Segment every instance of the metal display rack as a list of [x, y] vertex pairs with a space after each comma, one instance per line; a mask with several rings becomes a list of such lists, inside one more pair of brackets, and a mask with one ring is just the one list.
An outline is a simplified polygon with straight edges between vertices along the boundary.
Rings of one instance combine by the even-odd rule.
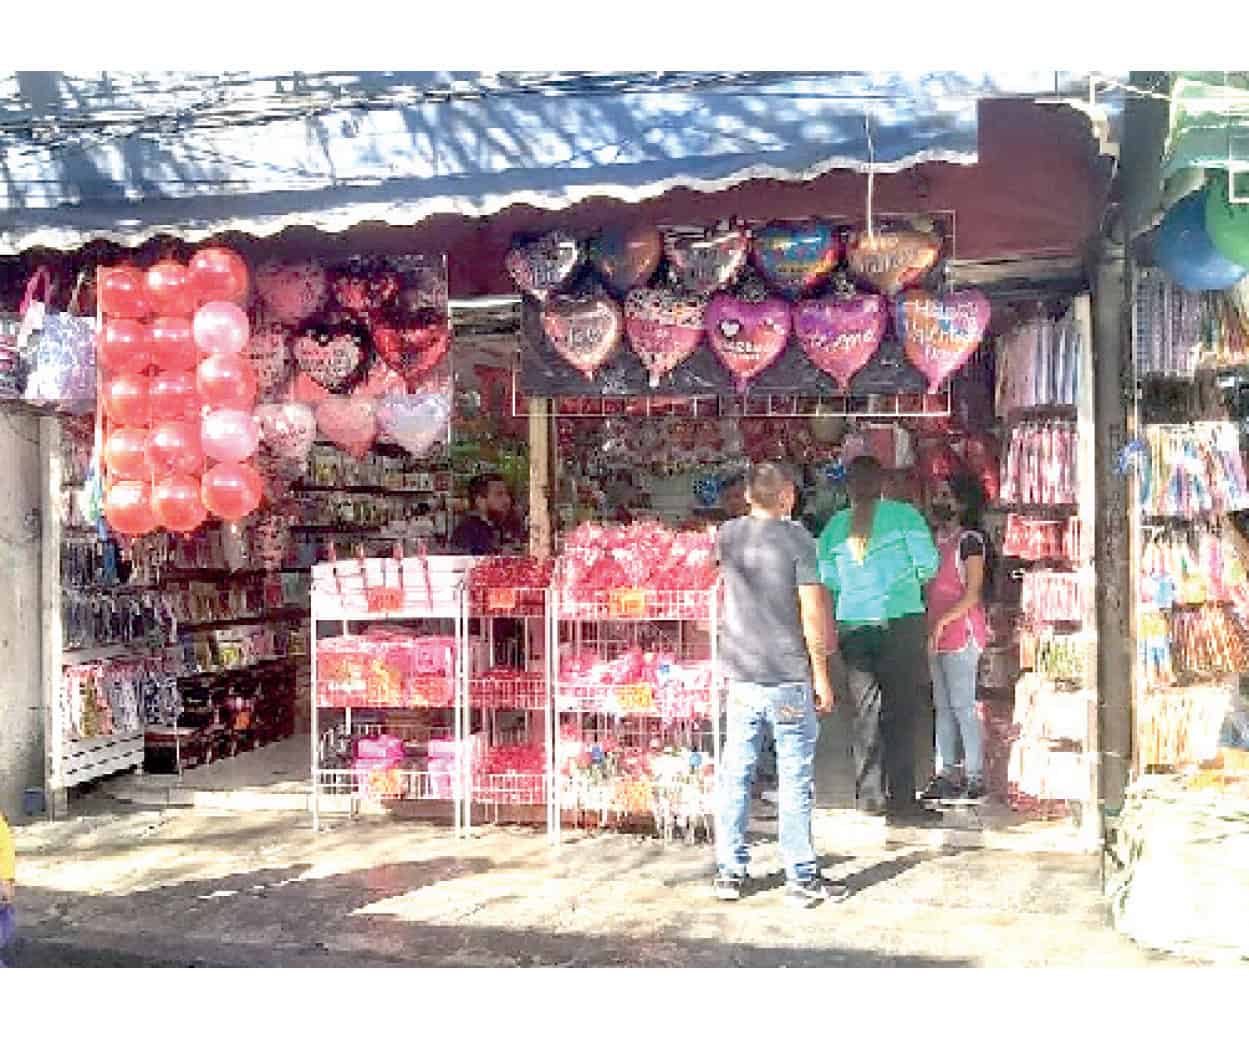
[[[580, 825], [606, 826], [612, 821], [624, 824], [649, 816], [666, 841], [680, 829], [691, 842], [701, 828], [709, 837], [714, 817], [714, 787], [721, 726], [718, 620], [722, 598], [722, 584], [706, 590], [612, 589], [575, 597], [560, 594], [558, 574], [549, 599], [547, 660], [553, 700], [550, 716], [551, 788], [549, 823], [552, 842], [560, 844], [566, 815]], [[675, 698], [674, 686], [661, 682], [602, 683], [566, 678], [561, 662], [570, 654], [577, 658], [588, 650], [604, 660], [636, 648], [673, 654], [679, 667], [704, 665], [707, 685]], [[567, 724], [583, 749], [588, 742], [591, 765], [579, 773], [564, 768], [572, 750], [564, 730]], [[640, 769], [643, 754], [658, 752]]]
[[[311, 705], [311, 809], [314, 829], [319, 829], [323, 797], [333, 797], [335, 804], [345, 802], [347, 811], [354, 813], [364, 800], [397, 800], [451, 803], [456, 836], [464, 834], [465, 791], [472, 766], [465, 752], [468, 740], [468, 703], [466, 694], [468, 661], [466, 582], [473, 558], [432, 556], [424, 560], [426, 583], [423, 603], [381, 609], [389, 604], [370, 602], [375, 609], [354, 609], [330, 590], [336, 584], [335, 563], [318, 564], [313, 570], [311, 649], [312, 692]], [[354, 623], [433, 621], [452, 629], [455, 652], [448, 654], [444, 675], [424, 680], [405, 697], [391, 704], [365, 683], [360, 696], [332, 697], [322, 687], [318, 646], [322, 625], [338, 625], [339, 635], [348, 636]], [[440, 771], [405, 768], [327, 767], [325, 758], [338, 745], [349, 749], [357, 738], [383, 735], [397, 736], [428, 749], [431, 741], [453, 740], [454, 766], [450, 776]], [[341, 714], [342, 722], [321, 730], [326, 713]], [[439, 712], [439, 718], [430, 719], [429, 711]]]

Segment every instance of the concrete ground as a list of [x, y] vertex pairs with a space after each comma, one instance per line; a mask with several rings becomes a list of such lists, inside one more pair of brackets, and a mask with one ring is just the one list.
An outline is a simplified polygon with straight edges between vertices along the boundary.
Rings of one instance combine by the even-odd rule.
[[75, 803], [75, 819], [18, 827], [20, 940], [4, 956], [14, 966], [303, 965], [518, 966], [1135, 966], [1174, 962], [1145, 952], [1111, 930], [1099, 892], [1099, 861], [1095, 856], [923, 845], [919, 835], [853, 829], [822, 814], [815, 827], [826, 875], [848, 882], [853, 896], [843, 903], [802, 912], [784, 904], [770, 821], [759, 823], [755, 866], [759, 889], [739, 904], [720, 904], [709, 898], [709, 849], [617, 834], [571, 836], [557, 853], [535, 829], [484, 826], [460, 842], [443, 826], [383, 817], [337, 818], [315, 834], [305, 813], [236, 812], [134, 807], [99, 794]]

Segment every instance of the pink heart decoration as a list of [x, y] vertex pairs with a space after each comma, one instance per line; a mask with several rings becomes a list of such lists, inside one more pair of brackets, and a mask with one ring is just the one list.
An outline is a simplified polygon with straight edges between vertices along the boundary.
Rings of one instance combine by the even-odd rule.
[[269, 261], [262, 265], [255, 273], [255, 285], [266, 315], [279, 323], [297, 325], [309, 319], [323, 307], [329, 297], [329, 282], [324, 266], [315, 260], [298, 263], [284, 263]]
[[886, 328], [887, 314], [884, 298], [874, 295], [856, 295], [847, 299], [834, 297], [803, 301], [794, 306], [794, 332], [802, 349], [815, 365], [834, 379], [843, 390], [848, 390], [853, 376], [866, 365], [878, 348]]
[[336, 392], [344, 389], [360, 371], [365, 358], [365, 342], [363, 332], [354, 326], [343, 325], [307, 331], [295, 340], [292, 351], [299, 369], [327, 391]]
[[290, 363], [290, 347], [291, 333], [281, 325], [261, 325], [254, 331], [242, 354], [250, 361], [257, 380], [258, 389], [261, 395], [267, 395], [284, 382], [288, 374]]
[[353, 395], [380, 399], [388, 396], [405, 394], [407, 390], [406, 379], [383, 361], [379, 360], [373, 363], [366, 378], [351, 391]]
[[315, 412], [317, 427], [324, 436], [357, 459], [362, 459], [368, 452], [377, 437], [377, 403], [371, 398], [331, 396], [318, 403]]
[[327, 390], [304, 373], [299, 371], [287, 385], [287, 393], [277, 395], [279, 400], [313, 405], [332, 395]]
[[831, 275], [839, 260], [840, 247], [836, 231], [828, 224], [813, 222], [799, 224], [775, 223], [753, 233], [751, 250], [756, 266], [775, 290], [791, 299], [813, 292]]
[[886, 295], [892, 296], [919, 281], [935, 264], [940, 254], [941, 240], [933, 234], [911, 230], [879, 231], [870, 237], [865, 230], [852, 233], [847, 244], [847, 263], [852, 274], [860, 281]]
[[279, 462], [302, 469], [307, 460], [316, 437], [317, 421], [312, 408], [305, 404], [297, 403], [263, 404], [255, 408], [254, 415], [259, 425], [262, 446]]
[[981, 291], [972, 289], [952, 293], [942, 297], [922, 292], [905, 293], [896, 304], [895, 322], [908, 358], [929, 380], [929, 393], [937, 393], [943, 380], [963, 365], [978, 348], [991, 316], [990, 302]]
[[625, 302], [625, 327], [631, 347], [650, 374], [650, 386], [657, 387], [661, 378], [675, 369], [695, 352], [702, 339], [707, 304], [703, 298], [679, 295], [666, 290], [636, 289], [629, 293]]
[[439, 394], [413, 394], [384, 398], [377, 408], [378, 425], [382, 435], [402, 447], [417, 458], [427, 455], [436, 443], [447, 440], [451, 405], [449, 397]]
[[757, 303], [747, 302], [726, 294], [716, 294], [707, 307], [705, 323], [712, 347], [724, 365], [733, 374], [739, 393], [744, 393], [750, 381], [775, 361], [785, 349], [792, 324], [791, 306], [782, 299], [770, 299]]
[[540, 300], [546, 300], [549, 295], [565, 285], [581, 261], [582, 251], [577, 239], [567, 232], [555, 230], [530, 243], [514, 245], [505, 256], [505, 267], [515, 283], [522, 291]]
[[589, 379], [593, 379], [594, 374], [619, 346], [623, 329], [623, 318], [620, 306], [614, 301], [604, 296], [587, 298], [554, 298], [543, 308], [541, 319], [544, 331], [553, 348], [571, 365]]
[[685, 288], [693, 292], [708, 295], [726, 286], [740, 273], [746, 262], [749, 248], [749, 233], [742, 229], [730, 229], [722, 231], [702, 232], [670, 232], [664, 239], [664, 252], [677, 278]]

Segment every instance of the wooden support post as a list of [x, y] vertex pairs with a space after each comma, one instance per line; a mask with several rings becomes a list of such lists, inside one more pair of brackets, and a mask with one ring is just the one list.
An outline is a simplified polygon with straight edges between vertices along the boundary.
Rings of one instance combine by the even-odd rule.
[[539, 560], [549, 558], [554, 551], [553, 456], [553, 440], [551, 434], [550, 401], [546, 398], [530, 398], [528, 402], [529, 412], [529, 513], [530, 553]]
[[61, 715], [58, 692], [61, 679], [63, 642], [60, 568], [62, 467], [61, 462], [61, 427], [58, 418], [44, 417], [39, 420], [41, 487], [41, 595], [42, 681], [44, 712], [45, 788], [46, 813], [50, 819], [67, 816], [67, 792], [64, 774], [64, 720]]

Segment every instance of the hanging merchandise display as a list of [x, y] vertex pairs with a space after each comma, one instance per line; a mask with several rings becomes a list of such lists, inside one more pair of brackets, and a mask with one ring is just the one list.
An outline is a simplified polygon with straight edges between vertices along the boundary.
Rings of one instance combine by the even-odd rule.
[[1197, 422], [1176, 425], [1155, 424], [1144, 428], [1147, 457], [1141, 481], [1141, 501], [1146, 515], [1152, 517], [1175, 517], [1189, 519], [1249, 509], [1249, 492], [1236, 425], [1224, 422]]
[[1012, 506], [1067, 506], [1075, 504], [1079, 482], [1076, 424], [1067, 420], [1022, 421], [1011, 428], [1007, 452], [1002, 461], [1001, 484], [1001, 501]]
[[1085, 344], [1076, 321], [1068, 314], [1061, 319], [1053, 320], [1043, 315], [1021, 322], [998, 340], [996, 353], [997, 371], [996, 399], [998, 411], [1003, 414], [1022, 409], [1058, 406], [1074, 407], [1078, 402], [1081, 390], [1080, 381]]
[[1201, 296], [1177, 285], [1160, 271], [1146, 268], [1137, 275], [1134, 291], [1135, 331], [1137, 366], [1140, 375], [1192, 379], [1195, 375], [1202, 350], [1203, 320]]

